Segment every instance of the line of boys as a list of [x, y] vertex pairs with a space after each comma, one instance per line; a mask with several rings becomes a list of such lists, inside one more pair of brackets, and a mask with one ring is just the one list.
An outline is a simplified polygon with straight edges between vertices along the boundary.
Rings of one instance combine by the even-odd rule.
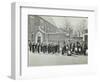
[[54, 54], [57, 53], [61, 53], [62, 55], [66, 55], [66, 54], [70, 56], [73, 54], [80, 55], [78, 54], [82, 54], [87, 55], [87, 52], [88, 48], [86, 43], [81, 44], [78, 42], [74, 43], [66, 44], [66, 42], [64, 42], [62, 48], [59, 44], [59, 41], [58, 44], [50, 43], [49, 44], [43, 43], [33, 43], [29, 42], [29, 47], [30, 51], [34, 52], [32, 53], [36, 52], [40, 53], [41, 52], [46, 53], [50, 53]]

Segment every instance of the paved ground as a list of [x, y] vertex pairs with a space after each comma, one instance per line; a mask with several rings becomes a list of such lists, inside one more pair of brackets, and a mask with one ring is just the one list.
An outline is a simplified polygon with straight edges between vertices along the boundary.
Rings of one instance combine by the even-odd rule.
[[29, 66], [39, 66], [52, 65], [64, 65], [77, 64], [87, 64], [88, 62], [88, 56], [80, 55], [67, 56], [63, 56], [60, 54], [54, 54], [56, 55], [50, 54], [45, 54], [41, 53], [41, 54], [36, 53], [34, 54], [31, 52], [29, 52]]

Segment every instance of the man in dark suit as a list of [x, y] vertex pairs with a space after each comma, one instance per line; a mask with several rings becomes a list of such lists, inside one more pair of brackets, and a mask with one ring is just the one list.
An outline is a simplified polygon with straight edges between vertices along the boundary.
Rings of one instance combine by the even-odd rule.
[[29, 41], [29, 48], [30, 52], [32, 48], [32, 44], [30, 40]]
[[86, 41], [84, 44], [84, 55], [86, 55], [86, 50], [88, 49], [87, 46]]
[[51, 51], [51, 46], [49, 42], [48, 47], [48, 53], [52, 52]]
[[46, 53], [46, 43], [43, 43], [43, 48], [42, 46], [43, 50], [43, 53]]
[[40, 47], [41, 47], [39, 42], [38, 44], [37, 42], [37, 50], [39, 54], [40, 52]]
[[35, 43], [35, 51], [36, 53], [38, 48], [37, 47], [37, 43]]
[[34, 54], [35, 50], [35, 43], [33, 41], [32, 47], [32, 51]]
[[62, 49], [62, 55], [64, 55], [66, 51], [66, 45], [64, 41]]

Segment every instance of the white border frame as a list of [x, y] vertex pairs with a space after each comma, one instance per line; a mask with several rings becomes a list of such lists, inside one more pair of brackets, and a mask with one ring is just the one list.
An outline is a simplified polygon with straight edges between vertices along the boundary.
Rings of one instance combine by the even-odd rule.
[[[95, 19], [96, 9], [94, 8], [77, 7], [69, 6], [66, 8], [50, 7], [46, 7], [42, 5], [40, 6], [42, 7], [38, 7], [41, 5], [37, 5], [36, 3], [36, 5], [32, 3], [12, 3], [12, 56], [11, 60], [12, 58], [11, 74], [12, 78], [17, 79], [30, 79], [34, 78], [48, 77], [57, 76], [55, 75], [59, 76], [62, 75], [62, 76], [67, 74], [68, 75], [76, 75], [80, 74], [84, 75], [88, 74], [92, 74], [96, 73], [96, 69], [95, 62], [93, 63], [92, 61], [90, 62], [94, 64], [93, 65], [91, 64], [90, 66], [86, 65], [82, 65], [78, 66], [77, 65], [73, 67], [74, 66], [67, 66], [68, 69], [70, 69], [70, 67], [74, 69], [71, 69], [72, 72], [70, 72], [66, 71], [66, 67], [64, 66], [55, 66], [47, 67], [49, 66], [41, 67], [35, 67], [31, 69], [31, 70], [33, 69], [35, 73], [38, 72], [38, 74], [36, 74], [36, 76], [31, 75], [31, 72], [27, 73], [27, 75], [23, 75], [22, 73], [24, 73], [22, 67], [23, 69], [22, 61], [21, 61], [23, 56], [20, 54], [22, 54], [22, 50], [21, 46], [22, 48], [21, 42], [22, 36], [21, 34], [22, 30], [21, 25], [22, 27], [21, 10], [22, 7], [27, 8], [45, 9], [56, 10], [76, 11], [81, 12], [79, 11], [86, 12], [92, 12], [93, 14], [93, 18], [94, 20], [89, 21], [91, 22], [93, 26], [92, 25], [92, 29], [89, 28], [90, 31], [89, 31], [92, 35], [88, 35], [91, 37], [93, 35], [93, 37], [88, 39], [93, 40], [92, 42], [94, 43], [95, 42], [94, 40], [96, 35], [95, 31], [96, 33], [96, 29], [94, 28], [95, 24]], [[44, 68], [47, 69], [45, 73], [43, 74], [47, 74], [48, 75], [43, 75], [41, 73], [42, 73], [45, 71]], [[93, 56], [89, 59], [92, 59], [93, 61], [94, 55], [91, 55]], [[79, 67], [79, 68], [83, 68], [83, 70], [76, 69]], [[39, 77], [38, 76], [39, 73], [41, 74]], [[88, 45], [91, 46], [91, 43]], [[94, 47], [96, 46], [94, 45], [93, 45]], [[93, 69], [90, 68], [93, 67]], [[36, 71], [39, 70], [41, 71]], [[91, 50], [93, 50], [92, 48]], [[93, 51], [92, 53], [94, 53]], [[85, 67], [87, 68], [84, 68]], [[58, 72], [55, 72], [56, 71]], [[64, 73], [65, 72], [67, 73]]]

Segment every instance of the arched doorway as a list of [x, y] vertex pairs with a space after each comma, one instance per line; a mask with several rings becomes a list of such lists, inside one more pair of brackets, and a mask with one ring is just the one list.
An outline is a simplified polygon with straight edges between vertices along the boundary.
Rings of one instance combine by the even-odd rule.
[[43, 41], [43, 36], [41, 32], [37, 32], [36, 34], [36, 38], [35, 42], [38, 43], [42, 43]]

